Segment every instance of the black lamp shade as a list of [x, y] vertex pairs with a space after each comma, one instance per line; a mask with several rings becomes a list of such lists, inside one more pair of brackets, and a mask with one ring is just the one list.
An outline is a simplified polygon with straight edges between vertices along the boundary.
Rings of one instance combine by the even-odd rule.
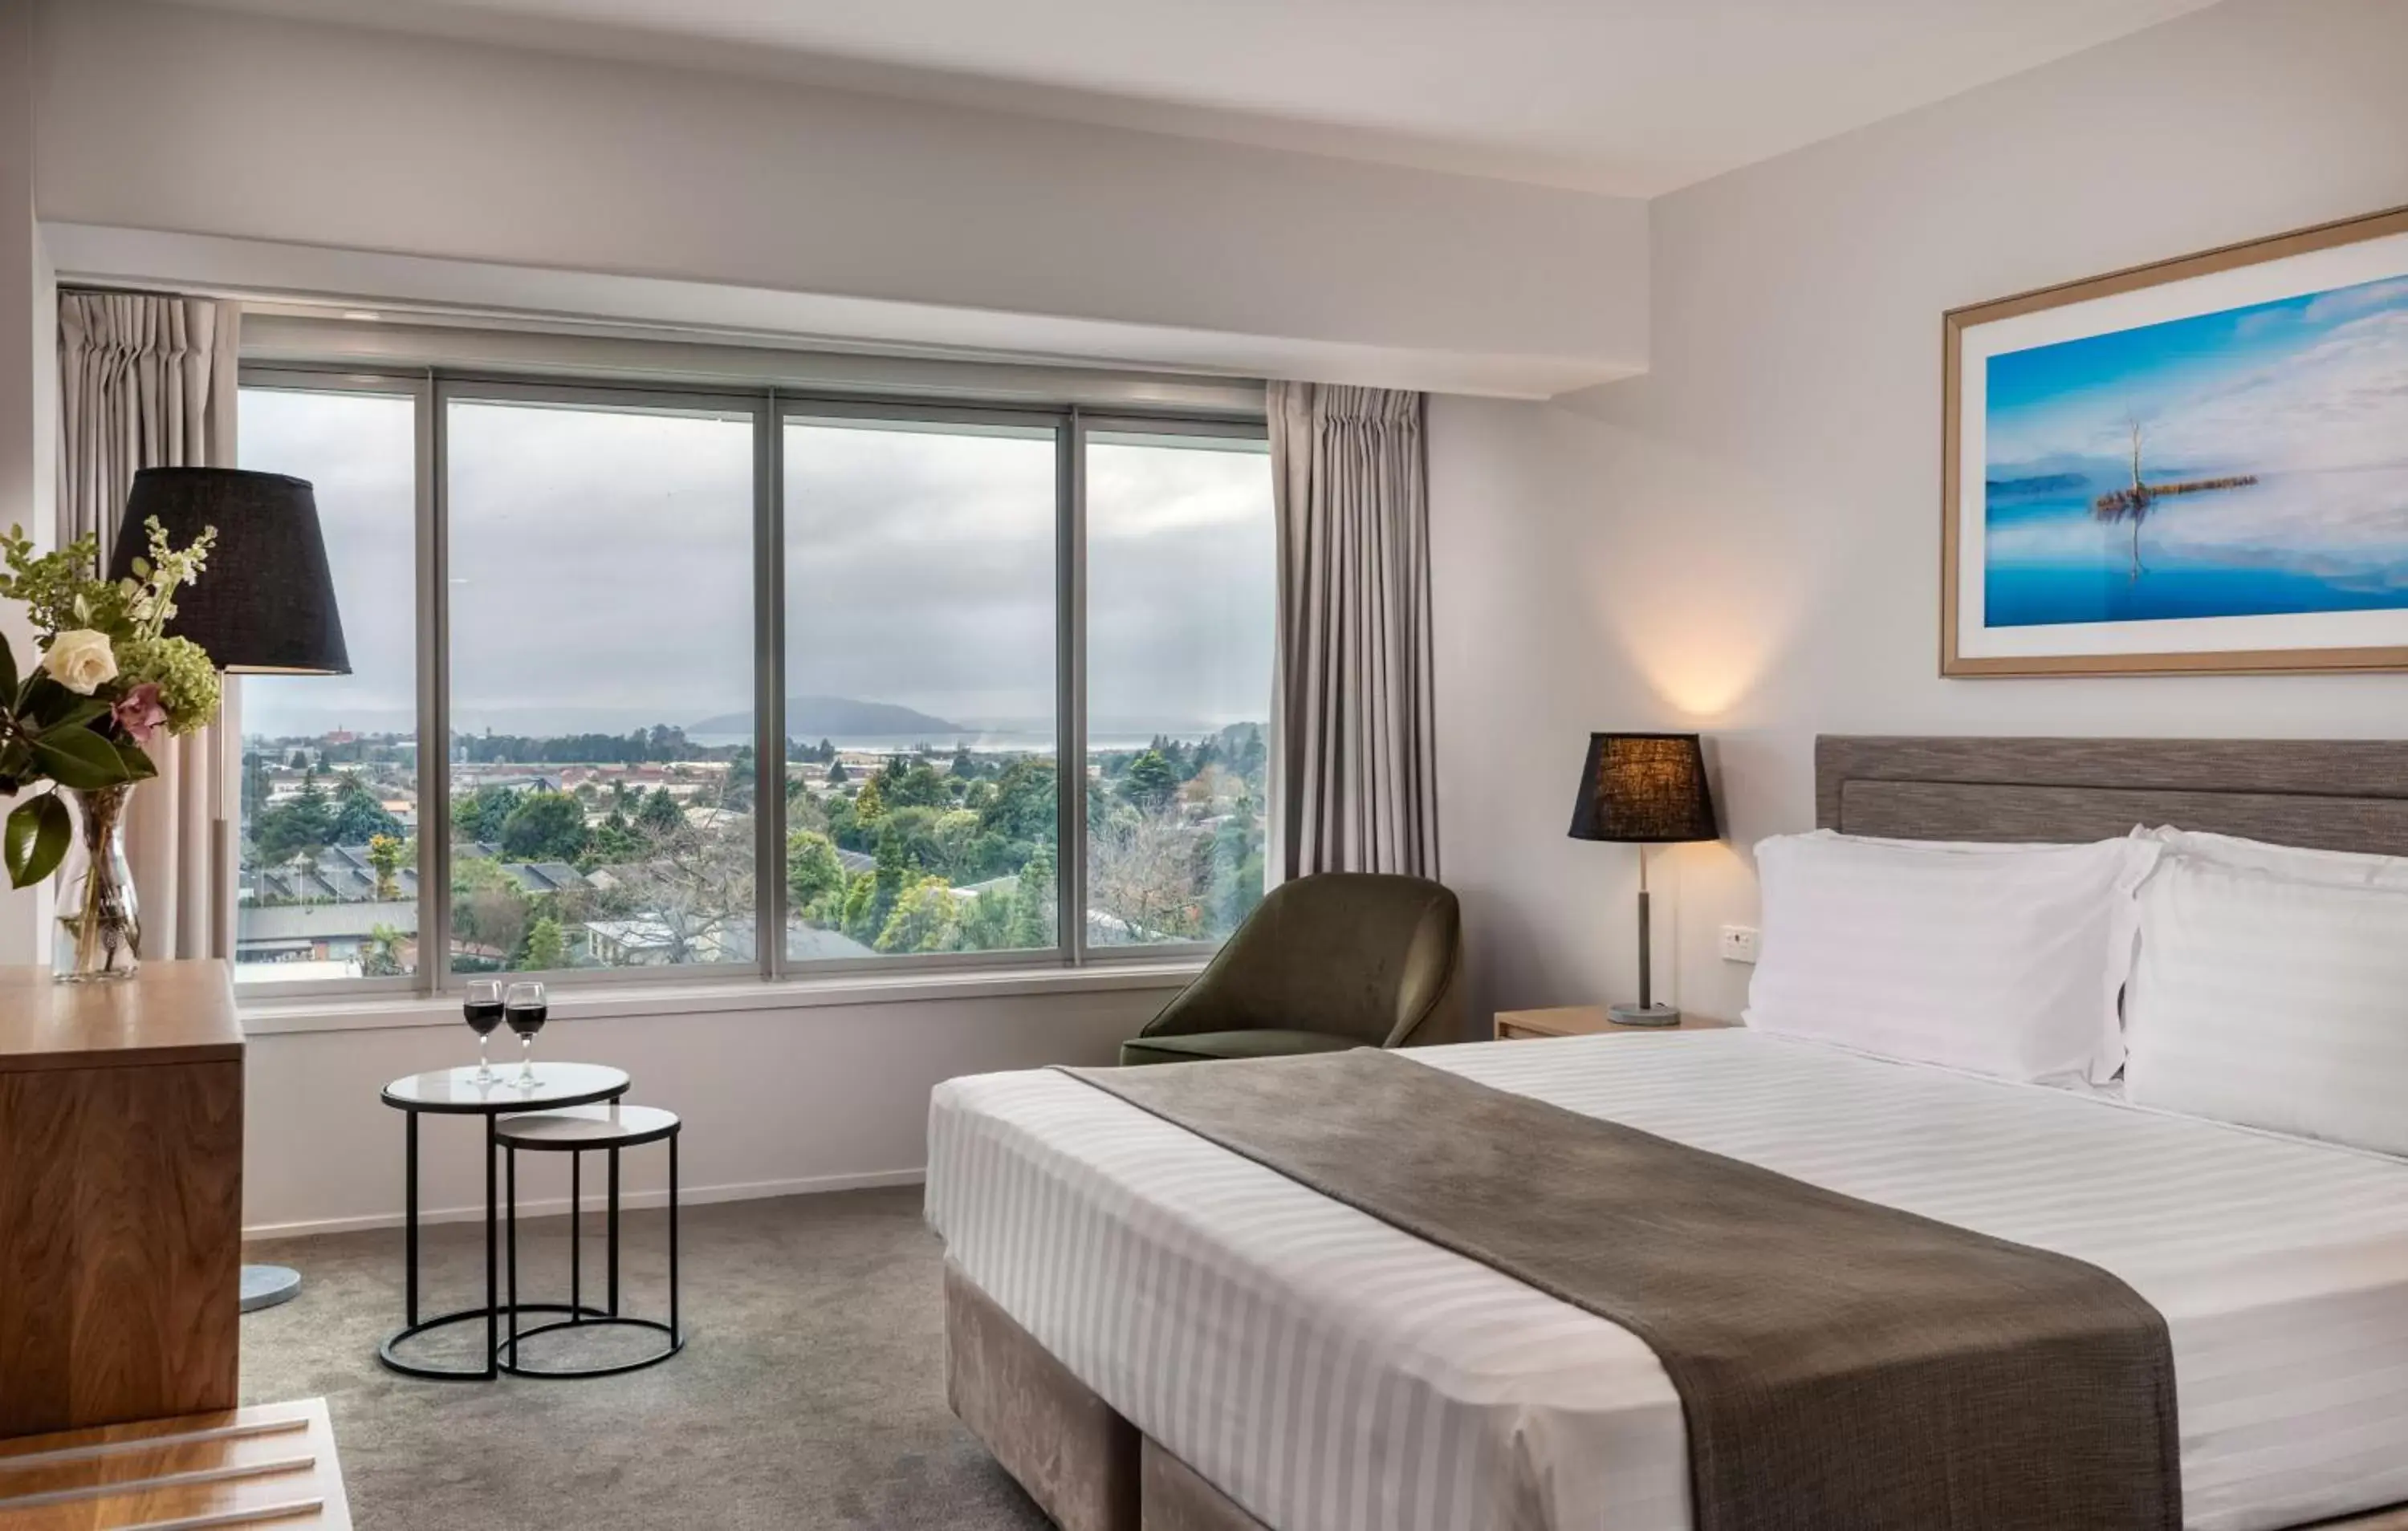
[[1628, 843], [1663, 843], [1711, 840], [1720, 837], [1698, 737], [1694, 734], [1596, 733], [1591, 736], [1570, 832], [1573, 838]]
[[213, 525], [219, 534], [202, 574], [173, 595], [177, 612], [165, 630], [200, 645], [222, 672], [275, 674], [349, 674], [351, 669], [310, 482], [280, 475], [225, 468], [164, 467], [137, 471], [111, 551], [109, 579], [128, 578], [134, 558], [148, 553], [147, 519], [159, 519], [173, 548], [181, 550]]

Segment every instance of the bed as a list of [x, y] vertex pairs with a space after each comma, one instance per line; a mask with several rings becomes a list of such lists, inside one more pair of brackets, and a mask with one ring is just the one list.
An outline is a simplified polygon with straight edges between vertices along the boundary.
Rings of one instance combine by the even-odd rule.
[[[1679, 1531], [1690, 1524], [1681, 1401], [1654, 1353], [1627, 1330], [1332, 1200], [1063, 1074], [1045, 1072], [951, 1080], [932, 1102], [929, 1218], [946, 1242], [955, 1409], [1069, 1530], [1511, 1526]], [[2314, 1524], [2408, 1525], [2380, 1507], [2408, 1502], [2408, 1164], [2038, 1086], [2011, 1084], [1739, 1031], [1423, 1049], [1416, 1062], [1753, 1163], [1811, 1183], [2085, 1260], [2116, 1274], [2163, 1313], [2172, 1340], [2186, 1524], [2232, 1531]], [[2111, 836], [2144, 820], [2319, 847], [2408, 852], [2408, 747], [2385, 743], [1825, 738], [1817, 746], [1818, 812], [1826, 828], [1909, 838], [2065, 839]]]

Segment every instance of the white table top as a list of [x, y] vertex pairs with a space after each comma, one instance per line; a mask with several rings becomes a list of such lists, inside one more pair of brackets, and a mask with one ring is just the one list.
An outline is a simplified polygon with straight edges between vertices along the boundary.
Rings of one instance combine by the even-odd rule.
[[606, 1066], [561, 1061], [539, 1061], [534, 1066], [538, 1085], [530, 1091], [514, 1083], [519, 1069], [514, 1062], [495, 1068], [495, 1082], [479, 1085], [474, 1065], [412, 1075], [391, 1082], [382, 1090], [383, 1102], [403, 1109], [439, 1112], [496, 1114], [589, 1103], [624, 1092], [632, 1082], [624, 1071]]

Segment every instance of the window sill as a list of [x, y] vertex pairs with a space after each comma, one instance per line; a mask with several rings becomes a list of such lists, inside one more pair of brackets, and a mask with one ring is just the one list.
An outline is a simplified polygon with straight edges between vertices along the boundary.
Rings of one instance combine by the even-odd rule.
[[[887, 1003], [972, 1000], [1050, 994], [1170, 990], [1182, 987], [1203, 969], [1204, 958], [1190, 961], [1099, 964], [1089, 967], [874, 975], [767, 980], [747, 978], [682, 983], [557, 986], [551, 993], [551, 1020], [684, 1016], [732, 1011], [835, 1008]], [[241, 1023], [247, 1037], [461, 1025], [458, 1000], [414, 995], [351, 999], [333, 994], [280, 1001], [245, 996], [238, 1002]]]

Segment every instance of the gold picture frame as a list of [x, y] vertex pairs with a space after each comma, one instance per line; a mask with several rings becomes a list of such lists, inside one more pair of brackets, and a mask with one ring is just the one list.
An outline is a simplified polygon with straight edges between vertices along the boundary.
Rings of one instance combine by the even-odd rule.
[[[2235, 328], [2261, 316], [2282, 321], [2315, 311], [2317, 299], [2398, 287], [2403, 322], [2408, 322], [2408, 207], [2398, 207], [1953, 309], [1943, 315], [1941, 674], [1946, 678], [2408, 670], [2408, 586], [2396, 606], [2208, 612], [2200, 616], [2112, 616], [2087, 622], [2036, 618], [2017, 623], [1990, 624], [1990, 595], [2000, 582], [1989, 564], [2000, 482], [1991, 479], [1989, 393], [1977, 395], [1982, 413], [1969, 422], [1968, 370], [1999, 356], [2030, 357], [2104, 337], [2116, 341], [2193, 322], [2231, 322]], [[2157, 500], [2196, 490], [2227, 492], [2218, 508], [2229, 513], [2235, 490], [2260, 485], [2254, 471], [2166, 485], [2143, 482], [2143, 422], [2133, 412], [2130, 487], [2096, 495], [2093, 519], [2114, 527], [2119, 500], [2129, 538], [2133, 593], [2146, 573], [2143, 526]], [[2142, 611], [2154, 609], [2093, 569], [2048, 571], [2048, 579], [2105, 609], [2118, 601]], [[2357, 633], [2397, 626], [2383, 641], [2282, 641], [2286, 626], [2309, 637], [2344, 627]], [[2078, 471], [2008, 480], [2010, 484], [2058, 485], [2078, 496], [2100, 485]], [[2176, 568], [2164, 579], [2233, 578], [2255, 566], [2244, 560], [2220, 568]], [[2060, 544], [2082, 519], [2079, 505], [2048, 508]], [[2408, 485], [2408, 401], [2402, 401], [2401, 481]], [[1987, 350], [2010, 333], [2041, 340], [2020, 350]], [[1969, 448], [1984, 451], [1982, 479], [1969, 479]], [[2128, 629], [2139, 647], [2113, 649], [2117, 625]], [[2036, 393], [2019, 406], [2034, 412], [2057, 401]], [[2037, 596], [2006, 614], [2050, 609]], [[2403, 540], [2408, 540], [2408, 496], [2400, 501]], [[2319, 287], [2337, 270], [2352, 279], [2340, 286]], [[2270, 474], [2297, 487], [2303, 474]], [[2265, 581], [2296, 578], [2267, 568]], [[2255, 498], [2274, 500], [2279, 481]], [[2103, 393], [2105, 387], [2086, 378], [2083, 387]], [[2163, 582], [2150, 599], [2169, 602]], [[2263, 631], [2266, 638], [2227, 637]]]

